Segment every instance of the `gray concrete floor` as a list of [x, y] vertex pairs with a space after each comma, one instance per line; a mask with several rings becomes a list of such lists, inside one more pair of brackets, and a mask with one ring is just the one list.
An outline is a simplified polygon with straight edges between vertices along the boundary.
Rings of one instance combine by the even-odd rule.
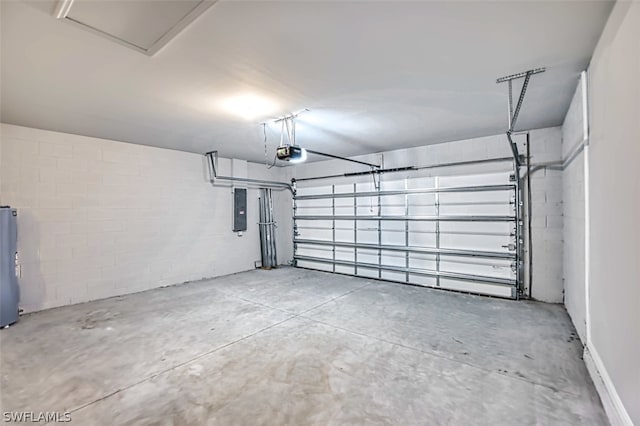
[[18, 324], [0, 332], [2, 411], [70, 411], [73, 425], [195, 425], [202, 424], [257, 425], [352, 424], [491, 425], [540, 424], [544, 425], [607, 424], [604, 412], [581, 358], [582, 348], [563, 306], [531, 302], [518, 302], [466, 295], [291, 268], [268, 271], [255, 271], [26, 315]]

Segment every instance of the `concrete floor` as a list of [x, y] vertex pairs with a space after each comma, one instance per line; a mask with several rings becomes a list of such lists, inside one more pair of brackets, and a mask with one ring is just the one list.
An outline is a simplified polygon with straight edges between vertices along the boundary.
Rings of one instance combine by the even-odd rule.
[[1, 411], [70, 411], [73, 425], [187, 425], [208, 424], [241, 425], [367, 424], [476, 425], [540, 424], [544, 425], [607, 424], [604, 412], [581, 358], [582, 348], [563, 306], [485, 298], [298, 269], [286, 268], [269, 271], [254, 271], [22, 316], [20, 323], [1, 331]]

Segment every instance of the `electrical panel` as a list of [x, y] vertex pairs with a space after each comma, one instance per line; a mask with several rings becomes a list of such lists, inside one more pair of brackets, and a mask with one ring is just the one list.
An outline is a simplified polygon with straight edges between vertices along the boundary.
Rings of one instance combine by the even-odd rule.
[[234, 188], [233, 223], [233, 232], [246, 231], [247, 227], [247, 220], [246, 216], [247, 208], [247, 188]]

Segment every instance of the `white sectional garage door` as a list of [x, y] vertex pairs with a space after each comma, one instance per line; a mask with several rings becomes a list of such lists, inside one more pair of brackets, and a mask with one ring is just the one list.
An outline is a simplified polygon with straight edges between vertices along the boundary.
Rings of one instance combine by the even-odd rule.
[[325, 185], [309, 182], [299, 183], [294, 201], [294, 262], [300, 267], [474, 293], [513, 298], [517, 296], [517, 284], [515, 239], [516, 219], [514, 210], [516, 189], [509, 172], [477, 175], [407, 178], [382, 181], [377, 189], [372, 181], [348, 182], [347, 177], [335, 184]]

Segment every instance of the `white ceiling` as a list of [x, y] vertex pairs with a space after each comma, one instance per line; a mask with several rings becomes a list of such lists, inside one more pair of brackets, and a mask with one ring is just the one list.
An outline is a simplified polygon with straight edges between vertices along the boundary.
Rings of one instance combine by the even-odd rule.
[[[494, 83], [497, 77], [545, 65], [548, 71], [533, 77], [518, 128], [537, 128], [561, 124], [581, 72], [586, 66], [613, 3], [590, 1], [431, 2], [219, 1], [154, 56], [147, 56], [55, 18], [55, 1], [1, 2], [1, 119], [8, 123], [202, 153], [217, 148], [222, 156], [265, 161], [261, 121], [309, 107], [298, 119], [297, 143], [310, 148], [347, 156], [499, 133], [506, 129], [506, 86]], [[268, 111], [249, 120], [231, 113], [229, 103], [240, 95], [263, 98]], [[267, 128], [270, 159], [279, 140], [279, 127], [271, 123]]]

